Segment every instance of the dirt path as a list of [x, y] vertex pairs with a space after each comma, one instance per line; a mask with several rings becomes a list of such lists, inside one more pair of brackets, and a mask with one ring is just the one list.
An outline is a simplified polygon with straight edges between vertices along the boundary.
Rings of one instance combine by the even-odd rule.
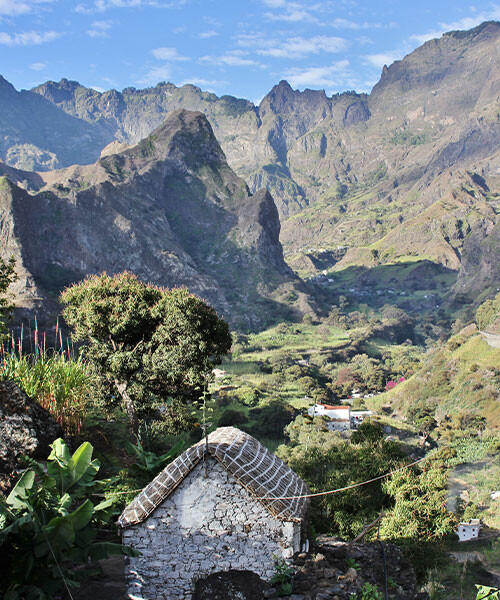
[[483, 331], [479, 331], [484, 338], [488, 345], [494, 348], [500, 348], [500, 334], [495, 334]]
[[448, 510], [453, 511], [455, 510], [457, 498], [462, 498], [466, 503], [469, 499], [469, 493], [472, 488], [463, 477], [473, 472], [482, 469], [486, 464], [486, 460], [474, 463], [468, 463], [459, 465], [453, 469], [448, 480], [448, 493], [447, 506]]

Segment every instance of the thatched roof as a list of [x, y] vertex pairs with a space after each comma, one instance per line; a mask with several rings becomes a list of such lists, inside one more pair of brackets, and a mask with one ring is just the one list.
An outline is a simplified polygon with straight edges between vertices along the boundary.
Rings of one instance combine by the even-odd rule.
[[204, 439], [187, 450], [166, 467], [124, 510], [117, 523], [123, 528], [144, 521], [177, 487], [206, 454], [215, 457], [223, 467], [265, 507], [273, 516], [283, 521], [301, 521], [307, 509], [309, 501], [304, 498], [288, 500], [274, 500], [274, 498], [305, 495], [309, 493], [307, 486], [289, 467], [250, 435], [233, 427], [220, 427], [208, 435], [208, 450]]

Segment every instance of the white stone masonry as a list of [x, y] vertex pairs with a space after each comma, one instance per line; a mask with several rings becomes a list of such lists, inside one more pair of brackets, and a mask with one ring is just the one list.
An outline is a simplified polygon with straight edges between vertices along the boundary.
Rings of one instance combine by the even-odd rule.
[[200, 463], [190, 472], [175, 491], [142, 523], [128, 527], [123, 532], [123, 542], [141, 552], [141, 557], [128, 559], [128, 590], [130, 598], [144, 600], [189, 600], [196, 579], [215, 572], [232, 569], [251, 570], [267, 580], [274, 574], [274, 556], [287, 558], [300, 549], [301, 524], [293, 522], [283, 522], [275, 518], [212, 457], [206, 457], [208, 478], [204, 478], [204, 463]]

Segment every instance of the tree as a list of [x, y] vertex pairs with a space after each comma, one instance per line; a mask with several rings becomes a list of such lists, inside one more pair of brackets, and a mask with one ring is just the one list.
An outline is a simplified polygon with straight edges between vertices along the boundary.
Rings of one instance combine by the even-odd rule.
[[[319, 416], [313, 419], [305, 417], [298, 417], [285, 430], [290, 440], [288, 444], [279, 446], [275, 453], [304, 479], [313, 493], [337, 489], [368, 480], [383, 474], [400, 465], [403, 454], [399, 444], [381, 439], [375, 441], [373, 431], [364, 430], [365, 436], [359, 435], [356, 444], [350, 443], [335, 433], [326, 430], [325, 424]], [[364, 525], [374, 520], [385, 506], [387, 497], [382, 488], [382, 481], [378, 480], [366, 485], [323, 496], [313, 498], [311, 502], [311, 521], [316, 531], [346, 537], [354, 537], [360, 533]]]
[[155, 403], [176, 399], [186, 404], [200, 398], [215, 366], [230, 349], [231, 341], [228, 325], [206, 303], [183, 288], [169, 290], [142, 283], [132, 274], [123, 273], [113, 276], [91, 276], [65, 290], [60, 297], [65, 306], [63, 316], [74, 332], [74, 340], [87, 340], [87, 356], [102, 378], [121, 399], [128, 414], [131, 431], [137, 434], [140, 418], [149, 415]]
[[385, 481], [383, 485], [384, 491], [394, 499], [394, 507], [383, 519], [380, 530], [382, 536], [398, 543], [409, 542], [431, 542], [441, 539], [453, 531], [457, 523], [456, 516], [447, 510], [446, 506], [447, 492], [447, 475], [445, 469], [439, 466], [426, 464], [421, 471], [416, 467], [402, 470], [393, 474], [391, 478]]
[[0, 341], [6, 337], [6, 322], [11, 318], [13, 309], [14, 308], [7, 293], [9, 286], [16, 281], [18, 277], [15, 271], [15, 260], [13, 256], [11, 256], [6, 263], [3, 258], [0, 258]]
[[99, 460], [92, 459], [93, 447], [86, 441], [71, 455], [66, 443], [58, 438], [52, 445], [52, 450], [46, 466], [32, 461], [30, 468], [24, 472], [7, 498], [0, 498], [0, 577], [5, 600], [40, 600], [57, 597], [65, 591], [65, 586], [77, 587], [79, 576], [85, 575], [85, 566], [90, 562], [118, 554], [138, 556], [131, 548], [114, 543], [95, 541], [98, 527], [108, 522], [113, 515], [112, 500], [105, 500], [95, 505], [89, 500], [98, 485], [104, 483], [94, 480], [99, 468]]

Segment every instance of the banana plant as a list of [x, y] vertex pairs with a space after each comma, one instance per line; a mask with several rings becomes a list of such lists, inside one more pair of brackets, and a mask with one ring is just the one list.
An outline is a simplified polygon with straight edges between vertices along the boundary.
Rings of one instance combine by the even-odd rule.
[[[6, 559], [0, 562], [0, 579], [5, 593], [4, 600], [48, 600], [65, 589], [79, 586], [79, 581], [75, 574], [84, 575], [88, 570], [88, 563], [117, 554], [136, 556], [136, 552], [126, 546], [116, 543], [94, 541], [99, 526], [109, 521], [112, 514], [112, 500], [106, 500], [95, 505], [89, 497], [98, 482], [95, 477], [99, 469], [99, 460], [92, 459], [93, 449], [90, 443], [85, 442], [71, 455], [69, 448], [61, 438], [54, 442], [45, 469], [42, 464], [32, 462], [30, 468], [24, 472], [6, 499], [0, 502], [0, 554], [3, 548]], [[74, 568], [81, 563], [85, 568]]]

